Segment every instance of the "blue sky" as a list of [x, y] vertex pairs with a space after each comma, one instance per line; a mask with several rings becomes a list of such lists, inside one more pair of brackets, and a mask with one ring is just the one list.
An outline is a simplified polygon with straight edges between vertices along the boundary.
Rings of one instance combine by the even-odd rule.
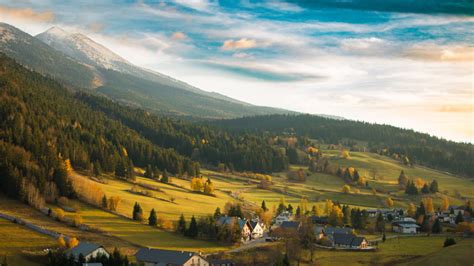
[[217, 1], [195, 0], [143, 1], [0, 1], [0, 19], [32, 34], [37, 34], [54, 25], [73, 32], [82, 32], [135, 64], [173, 76], [205, 90], [218, 92], [253, 104], [280, 107], [303, 112], [338, 115], [351, 119], [390, 124], [406, 128], [410, 128], [455, 140], [474, 142], [474, 81], [474, 20], [473, 9], [468, 0], [451, 1], [427, 0], [414, 1], [410, 0], [293, 1]]

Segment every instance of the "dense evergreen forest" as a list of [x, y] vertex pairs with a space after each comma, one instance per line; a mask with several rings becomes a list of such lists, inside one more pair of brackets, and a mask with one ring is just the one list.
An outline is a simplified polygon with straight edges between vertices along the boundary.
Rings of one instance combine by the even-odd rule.
[[245, 132], [249, 134], [255, 133], [268, 132], [272, 134], [294, 134], [318, 140], [322, 143], [333, 144], [342, 143], [346, 145], [356, 147], [360, 141], [365, 142], [370, 151], [390, 156], [396, 154], [407, 156], [411, 163], [418, 164], [474, 178], [474, 145], [465, 143], [457, 143], [410, 130], [401, 129], [396, 127], [348, 120], [339, 120], [310, 115], [267, 115], [228, 120], [221, 120], [211, 123], [224, 129], [236, 132]]
[[0, 189], [10, 196], [28, 198], [38, 193], [37, 189], [46, 193], [54, 186], [60, 195], [72, 196], [74, 192], [67, 178], [67, 170], [69, 162], [73, 167], [88, 170], [92, 168], [114, 173], [119, 176], [127, 177], [131, 175], [133, 165], [144, 166], [151, 164], [158, 168], [177, 174], [185, 173], [198, 174], [199, 164], [171, 149], [162, 148], [145, 139], [133, 130], [97, 111], [93, 110], [83, 103], [75, 99], [73, 95], [55, 81], [25, 69], [4, 55], [0, 55], [0, 86], [1, 90], [0, 101]]
[[70, 164], [74, 169], [81, 169], [91, 172], [105, 171], [126, 178], [132, 176], [134, 165], [144, 167], [150, 165], [156, 169], [179, 175], [186, 173], [192, 176], [199, 174], [199, 162], [216, 166], [222, 162], [229, 168], [259, 172], [281, 171], [287, 167], [287, 159], [283, 152], [267, 144], [264, 137], [256, 134], [251, 135], [242, 133], [230, 134], [210, 126], [199, 126], [191, 123], [153, 115], [145, 111], [122, 106], [103, 97], [68, 90], [55, 81], [24, 68], [4, 55], [0, 54], [0, 179], [0, 189], [8, 195], [27, 200], [52, 190], [57, 191], [59, 195], [74, 196], [74, 191], [66, 176]]
[[127, 108], [105, 98], [83, 93], [78, 93], [75, 97], [95, 110], [103, 112], [109, 117], [122, 123], [138, 132], [153, 143], [162, 147], [175, 149], [179, 153], [203, 164], [215, 166], [222, 163], [232, 170], [247, 171], [266, 173], [281, 171], [287, 168], [288, 161], [284, 153], [279, 149], [275, 149], [268, 144], [267, 137], [262, 134], [230, 133], [212, 126], [196, 124], [167, 117], [160, 117], [140, 109]]

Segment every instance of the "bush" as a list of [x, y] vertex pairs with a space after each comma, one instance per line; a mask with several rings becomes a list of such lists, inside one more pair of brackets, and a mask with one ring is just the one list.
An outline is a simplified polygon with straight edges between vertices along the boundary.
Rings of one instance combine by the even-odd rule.
[[451, 246], [456, 244], [456, 241], [452, 238], [447, 238], [444, 243], [443, 247], [446, 247]]

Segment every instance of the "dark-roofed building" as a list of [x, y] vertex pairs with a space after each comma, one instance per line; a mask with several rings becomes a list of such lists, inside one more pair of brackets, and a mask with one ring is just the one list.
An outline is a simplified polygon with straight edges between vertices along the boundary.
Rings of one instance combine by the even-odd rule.
[[328, 217], [326, 216], [313, 216], [315, 215], [311, 216], [311, 220], [313, 224], [317, 224], [326, 225], [328, 224]]
[[354, 232], [353, 228], [347, 227], [331, 227], [315, 226], [314, 228], [314, 232], [318, 240], [324, 238], [322, 237], [326, 237], [332, 240], [332, 236], [336, 233], [341, 234], [354, 234]]
[[231, 226], [235, 224], [237, 224], [239, 227], [241, 231], [241, 241], [244, 242], [252, 239], [252, 231], [253, 229], [251, 225], [248, 220], [239, 218], [240, 217], [233, 217], [223, 216], [225, 217], [220, 217], [217, 221], [218, 226], [219, 225], [226, 225]]
[[280, 228], [284, 229], [297, 230], [299, 229], [301, 223], [297, 221], [285, 221], [281, 223]]
[[209, 262], [206, 261], [203, 257], [198, 254], [193, 252], [181, 251], [166, 250], [145, 248], [141, 248], [135, 255], [137, 262], [139, 266], [209, 266]]
[[333, 246], [335, 247], [339, 247], [355, 249], [362, 249], [367, 248], [368, 244], [368, 241], [363, 237], [361, 237], [350, 234], [339, 233], [335, 233], [334, 235], [333, 233]]
[[86, 242], [80, 242], [78, 245], [73, 248], [69, 249], [66, 253], [67, 256], [73, 255], [76, 261], [79, 259], [80, 254], [82, 254], [86, 260], [86, 261], [90, 259], [90, 258], [97, 257], [103, 255], [107, 257], [111, 255], [106, 251], [104, 247], [98, 244]]

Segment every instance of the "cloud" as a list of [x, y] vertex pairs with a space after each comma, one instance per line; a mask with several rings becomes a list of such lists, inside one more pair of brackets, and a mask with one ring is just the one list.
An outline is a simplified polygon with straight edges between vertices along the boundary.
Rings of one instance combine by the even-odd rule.
[[471, 47], [459, 45], [453, 45], [449, 46], [445, 45], [427, 44], [417, 44], [407, 49], [402, 55], [409, 58], [420, 60], [439, 61], [459, 61], [472, 62], [474, 59], [474, 47]]
[[175, 3], [193, 9], [201, 11], [208, 11], [211, 6], [213, 6], [213, 4], [206, 0], [175, 0]]
[[257, 41], [253, 39], [241, 38], [243, 39], [235, 40], [226, 40], [223, 44], [221, 48], [224, 50], [228, 50], [245, 49], [249, 49], [257, 47]]
[[182, 32], [174, 32], [171, 37], [174, 40], [183, 40], [187, 38], [187, 35]]
[[474, 112], [474, 105], [445, 105], [435, 109], [436, 112], [449, 113], [470, 113]]
[[37, 12], [30, 8], [13, 8], [2, 6], [0, 6], [0, 15], [3, 17], [7, 17], [11, 19], [25, 20], [33, 22], [51, 22], [53, 21], [55, 17], [53, 11]]

